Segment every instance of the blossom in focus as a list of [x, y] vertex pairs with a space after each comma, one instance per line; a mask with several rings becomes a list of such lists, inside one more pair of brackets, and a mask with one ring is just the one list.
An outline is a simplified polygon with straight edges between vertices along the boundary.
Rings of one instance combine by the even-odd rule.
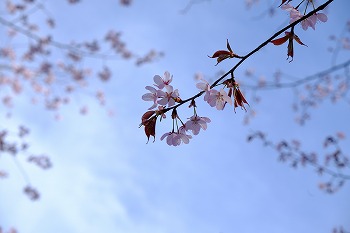
[[239, 57], [239, 56], [235, 54], [232, 50], [228, 41], [227, 39], [227, 47], [228, 51], [226, 50], [219, 50], [217, 51], [211, 56], [208, 55], [208, 57], [213, 58], [217, 58], [217, 63], [216, 65], [220, 63], [222, 61], [228, 58], [230, 58]]
[[187, 131], [191, 131], [194, 135], [198, 135], [200, 131], [200, 129], [206, 130], [207, 128], [207, 123], [210, 123], [211, 121], [209, 118], [205, 117], [200, 117], [196, 115], [194, 115], [185, 123], [185, 127]]
[[163, 106], [168, 105], [168, 107], [174, 106], [176, 102], [180, 102], [181, 100], [179, 97], [178, 89], [177, 89], [173, 91], [173, 87], [172, 86], [168, 86], [168, 88], [166, 92], [164, 92], [160, 90], [157, 91], [158, 95], [158, 97], [161, 99], [157, 101], [158, 104], [163, 105]]
[[223, 110], [227, 102], [228, 103], [231, 105], [232, 105], [232, 101], [231, 99], [223, 89], [220, 89], [220, 91], [218, 91], [214, 89], [212, 89], [211, 91], [210, 89], [210, 94], [207, 100], [207, 101], [211, 107], [217, 106], [216, 107], [216, 109], [219, 110]]
[[173, 76], [167, 71], [165, 71], [163, 78], [158, 75], [155, 75], [153, 79], [155, 83], [154, 86], [161, 90], [164, 88], [169, 89], [173, 87], [170, 84], [172, 81]]
[[160, 139], [162, 140], [166, 138], [166, 141], [168, 145], [173, 146], [177, 146], [181, 144], [183, 142], [184, 144], [188, 144], [190, 139], [193, 137], [191, 135], [187, 135], [186, 132], [185, 127], [183, 126], [179, 128], [178, 132], [174, 132], [174, 131], [163, 134], [161, 138]]
[[196, 84], [196, 87], [201, 90], [204, 91], [205, 91], [205, 94], [204, 99], [207, 103], [210, 96], [211, 90], [209, 83], [204, 79], [200, 79], [204, 82], [200, 82]]
[[285, 36], [271, 41], [274, 45], [280, 45], [288, 41], [288, 45], [287, 56], [288, 54], [287, 60], [290, 56], [292, 59], [290, 62], [293, 60], [294, 53], [293, 44], [293, 40], [298, 41], [296, 42], [300, 44], [301, 45], [307, 46], [303, 43], [302, 43], [298, 36], [292, 32], [285, 32]]
[[153, 101], [153, 105], [148, 109], [150, 110], [156, 107], [157, 107], [158, 103], [157, 104], [159, 90], [158, 90], [151, 86], [147, 86], [144, 88], [150, 91], [150, 93], [147, 93], [142, 96], [142, 99], [146, 101]]

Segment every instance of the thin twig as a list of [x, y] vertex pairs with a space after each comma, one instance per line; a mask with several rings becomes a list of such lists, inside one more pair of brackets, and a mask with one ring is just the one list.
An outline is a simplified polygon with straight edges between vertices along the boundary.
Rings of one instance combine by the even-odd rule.
[[282, 83], [266, 84], [263, 86], [255, 85], [257, 86], [249, 85], [240, 85], [247, 88], [254, 89], [265, 90], [278, 89], [287, 88], [291, 88], [299, 86], [303, 84], [319, 78], [339, 70], [344, 69], [350, 66], [350, 60], [349, 60], [345, 62], [331, 67], [327, 69], [317, 73], [298, 80], [297, 81]]

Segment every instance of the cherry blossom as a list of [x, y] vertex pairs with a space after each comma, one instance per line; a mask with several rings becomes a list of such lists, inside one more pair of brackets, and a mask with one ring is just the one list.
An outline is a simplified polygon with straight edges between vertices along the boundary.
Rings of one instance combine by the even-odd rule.
[[179, 128], [178, 132], [175, 132], [173, 131], [163, 134], [161, 138], [159, 139], [163, 140], [165, 138], [168, 145], [173, 146], [177, 146], [181, 144], [182, 141], [184, 144], [188, 144], [190, 139], [193, 137], [191, 135], [187, 135], [186, 132], [185, 127], [183, 126]]
[[328, 20], [328, 16], [323, 13], [316, 13], [314, 14], [308, 18], [302, 21], [301, 24], [303, 29], [306, 30], [310, 27], [314, 30], [315, 30], [315, 26], [318, 21], [325, 22]]
[[286, 5], [281, 6], [282, 9], [290, 12], [290, 23], [292, 23], [300, 19], [303, 15], [296, 9], [291, 5], [290, 4], [286, 4]]
[[[315, 13], [301, 22], [301, 25], [304, 30], [307, 30], [309, 26], [310, 27], [315, 30], [315, 26], [317, 22], [318, 21], [325, 22], [329, 19], [328, 18], [324, 13]], [[290, 23], [292, 23], [298, 20], [304, 16], [304, 15], [300, 13], [298, 9], [294, 8], [292, 5], [288, 4], [281, 6], [282, 9], [290, 12]]]
[[168, 105], [168, 107], [174, 106], [176, 102], [180, 102], [179, 94], [177, 89], [173, 91], [173, 87], [169, 85], [166, 92], [164, 92], [160, 90], [157, 91], [158, 95], [158, 97], [161, 99], [157, 101], [158, 104], [163, 105], [163, 106]]
[[191, 131], [194, 135], [198, 135], [200, 131], [200, 129], [206, 130], [207, 128], [207, 123], [210, 123], [211, 121], [209, 118], [205, 117], [200, 117], [196, 114], [195, 114], [185, 123], [185, 127], [187, 131]]
[[[150, 110], [154, 108], [157, 107], [158, 103], [157, 102], [159, 95], [158, 97], [159, 92], [160, 91], [151, 86], [147, 86], [144, 88], [150, 91], [150, 93], [147, 93], [142, 96], [142, 99], [146, 101], [153, 101], [153, 105], [149, 108], [147, 109]], [[164, 93], [159, 93], [162, 94]]]
[[220, 89], [220, 91], [214, 90], [216, 89], [211, 89], [210, 91], [210, 95], [209, 95], [207, 100], [206, 100], [209, 104], [212, 107], [216, 106], [216, 109], [219, 110], [223, 110], [225, 106], [226, 103], [230, 103], [228, 104], [232, 105], [232, 100], [224, 90], [225, 89]]
[[210, 92], [211, 90], [210, 85], [205, 79], [201, 78], [200, 80], [204, 82], [200, 82], [196, 84], [196, 87], [201, 90], [204, 91], [205, 91], [204, 99], [207, 103], [208, 102], [211, 92]]
[[153, 79], [155, 83], [154, 86], [161, 90], [164, 88], [166, 88], [167, 91], [170, 92], [169, 90], [171, 89], [172, 91], [172, 87], [173, 86], [169, 85], [172, 81], [173, 76], [167, 71], [165, 71], [163, 78], [158, 75], [155, 75]]
[[[172, 110], [171, 119], [172, 117], [172, 130], [162, 135], [161, 140], [166, 139], [167, 144], [173, 146], [177, 146], [182, 143], [187, 144], [192, 137], [191, 135], [198, 135], [201, 129], [206, 131], [208, 123], [212, 122], [209, 118], [198, 116], [196, 111], [197, 107], [195, 99], [203, 95], [205, 100], [211, 107], [215, 107], [218, 110], [223, 110], [227, 103], [234, 106], [234, 110], [236, 113], [236, 108], [240, 107], [246, 111], [246, 105], [250, 105], [239, 88], [239, 84], [235, 80], [233, 73], [240, 64], [254, 53], [263, 47], [269, 42], [275, 45], [281, 45], [288, 41], [287, 59], [293, 60], [294, 52], [293, 46], [294, 40], [299, 44], [306, 46], [294, 32], [296, 21], [301, 23], [305, 30], [309, 27], [315, 28], [315, 25], [318, 20], [322, 22], [327, 21], [327, 16], [322, 13], [309, 14], [307, 20], [301, 22], [301, 18], [306, 18], [308, 4], [314, 2], [308, 0], [304, 12], [300, 13], [300, 7], [303, 2], [294, 7], [290, 4], [291, 0], [282, 0], [280, 7], [284, 10], [289, 11], [290, 25], [286, 26], [285, 29], [281, 30], [272, 37], [273, 38], [285, 31], [284, 36], [276, 39], [269, 39], [245, 56], [240, 56], [234, 53], [228, 41], [226, 45], [227, 50], [218, 50], [208, 57], [217, 59], [216, 65], [224, 60], [231, 58], [240, 58], [242, 60], [227, 72], [223, 74], [211, 85], [198, 74], [196, 80], [200, 80], [195, 86], [201, 91], [191, 97], [184, 100], [179, 99], [179, 90], [172, 87], [171, 83], [174, 77], [166, 70], [163, 76], [157, 75], [153, 77], [154, 82], [153, 86], [145, 86], [150, 93], [144, 94], [141, 98], [146, 101], [153, 101], [153, 106], [148, 110], [158, 107], [159, 111], [151, 111], [144, 113], [148, 116], [143, 120], [141, 125], [145, 126], [146, 137], [155, 136], [155, 124], [158, 116], [163, 116], [159, 119], [165, 118], [165, 113]], [[188, 107], [194, 109], [194, 114], [184, 123], [177, 113], [178, 108], [186, 102], [190, 102]], [[231, 78], [221, 81], [231, 73]], [[325, 8], [325, 4], [320, 7], [316, 11]], [[214, 88], [219, 86], [224, 86], [219, 90]], [[190, 135], [186, 134], [186, 131], [190, 131]], [[228, 88], [228, 94], [225, 88]]]

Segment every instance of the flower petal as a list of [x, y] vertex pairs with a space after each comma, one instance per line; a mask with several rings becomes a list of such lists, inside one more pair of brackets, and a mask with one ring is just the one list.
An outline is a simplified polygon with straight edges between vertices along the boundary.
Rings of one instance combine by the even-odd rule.
[[322, 22], [326, 22], [328, 19], [327, 15], [326, 15], [322, 13], [317, 13], [317, 19], [321, 21]]

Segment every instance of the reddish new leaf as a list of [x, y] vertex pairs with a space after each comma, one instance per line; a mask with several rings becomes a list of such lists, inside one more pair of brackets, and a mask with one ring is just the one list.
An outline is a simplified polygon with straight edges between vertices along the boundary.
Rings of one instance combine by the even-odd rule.
[[227, 47], [228, 51], [224, 50], [219, 50], [217, 51], [211, 56], [208, 55], [208, 57], [213, 58], [217, 58], [217, 63], [216, 65], [222, 61], [228, 58], [235, 58], [233, 57], [241, 58], [233, 52], [227, 39]]
[[284, 36], [284, 37], [273, 40], [270, 42], [273, 43], [275, 45], [280, 45], [284, 43], [288, 40], [289, 36], [285, 35], [287, 36]]

